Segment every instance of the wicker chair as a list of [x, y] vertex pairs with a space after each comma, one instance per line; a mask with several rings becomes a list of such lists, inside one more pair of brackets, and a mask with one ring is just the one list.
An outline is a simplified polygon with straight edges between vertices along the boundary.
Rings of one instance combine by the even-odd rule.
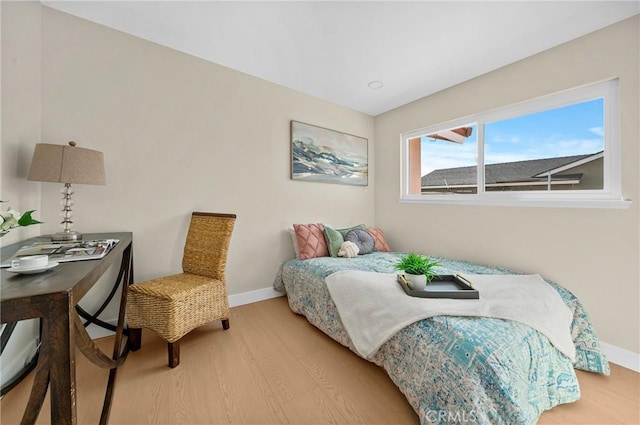
[[155, 279], [130, 286], [127, 301], [127, 319], [129, 327], [130, 349], [135, 352], [141, 345], [141, 328], [151, 329], [168, 342], [168, 363], [171, 368], [178, 366], [180, 361], [180, 338], [197, 327], [216, 320], [221, 320], [223, 329], [229, 329], [229, 318], [228, 295], [225, 277], [227, 254], [236, 215], [196, 212], [192, 215], [184, 249], [182, 264], [183, 273]]

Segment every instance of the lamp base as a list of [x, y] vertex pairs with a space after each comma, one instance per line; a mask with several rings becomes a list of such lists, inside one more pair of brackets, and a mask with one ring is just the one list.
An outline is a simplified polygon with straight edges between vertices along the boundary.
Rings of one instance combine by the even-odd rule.
[[63, 231], [51, 235], [51, 238], [52, 242], [71, 241], [75, 241], [82, 240], [82, 234], [78, 232], [74, 231]]

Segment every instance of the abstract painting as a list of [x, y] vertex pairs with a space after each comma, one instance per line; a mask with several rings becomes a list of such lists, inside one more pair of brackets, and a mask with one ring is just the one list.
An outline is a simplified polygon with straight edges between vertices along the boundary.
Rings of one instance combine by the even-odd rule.
[[320, 127], [295, 121], [291, 121], [292, 180], [367, 186], [368, 182], [368, 139]]

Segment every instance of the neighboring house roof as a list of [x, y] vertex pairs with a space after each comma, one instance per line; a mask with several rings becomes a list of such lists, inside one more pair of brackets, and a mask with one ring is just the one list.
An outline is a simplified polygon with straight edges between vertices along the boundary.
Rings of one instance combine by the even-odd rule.
[[[602, 157], [603, 152], [590, 154], [529, 160], [486, 165], [485, 170], [485, 185], [534, 182], [546, 181], [548, 173], [554, 176], [552, 180], [564, 179], [579, 180], [582, 174], [564, 174], [560, 177], [555, 174]], [[421, 186], [426, 187], [472, 186], [477, 185], [476, 166], [463, 167], [435, 170], [421, 177]]]

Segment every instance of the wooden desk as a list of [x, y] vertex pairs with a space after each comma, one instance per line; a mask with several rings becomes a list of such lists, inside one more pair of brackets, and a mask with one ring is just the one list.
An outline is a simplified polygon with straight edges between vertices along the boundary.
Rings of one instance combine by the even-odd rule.
[[[21, 424], [35, 423], [44, 401], [48, 387], [51, 387], [51, 424], [77, 424], [75, 369], [76, 346], [94, 363], [110, 371], [100, 423], [107, 425], [114, 391], [117, 368], [125, 359], [127, 348], [121, 349], [125, 315], [127, 288], [133, 281], [132, 233], [117, 233], [85, 234], [83, 239], [119, 239], [119, 243], [103, 259], [61, 263], [56, 267], [44, 273], [28, 275], [18, 275], [2, 269], [0, 288], [0, 321], [11, 326], [13, 322], [39, 317], [42, 325], [42, 341], [30, 397]], [[120, 270], [113, 289], [119, 285], [122, 289], [117, 327], [113, 327], [116, 333], [112, 356], [105, 355], [93, 342], [87, 333], [81, 315], [89, 321], [108, 327], [105, 323], [85, 312], [76, 305], [112, 264], [120, 261]], [[46, 237], [39, 237], [2, 248], [2, 259], [8, 258], [20, 247], [39, 240], [46, 241]]]

